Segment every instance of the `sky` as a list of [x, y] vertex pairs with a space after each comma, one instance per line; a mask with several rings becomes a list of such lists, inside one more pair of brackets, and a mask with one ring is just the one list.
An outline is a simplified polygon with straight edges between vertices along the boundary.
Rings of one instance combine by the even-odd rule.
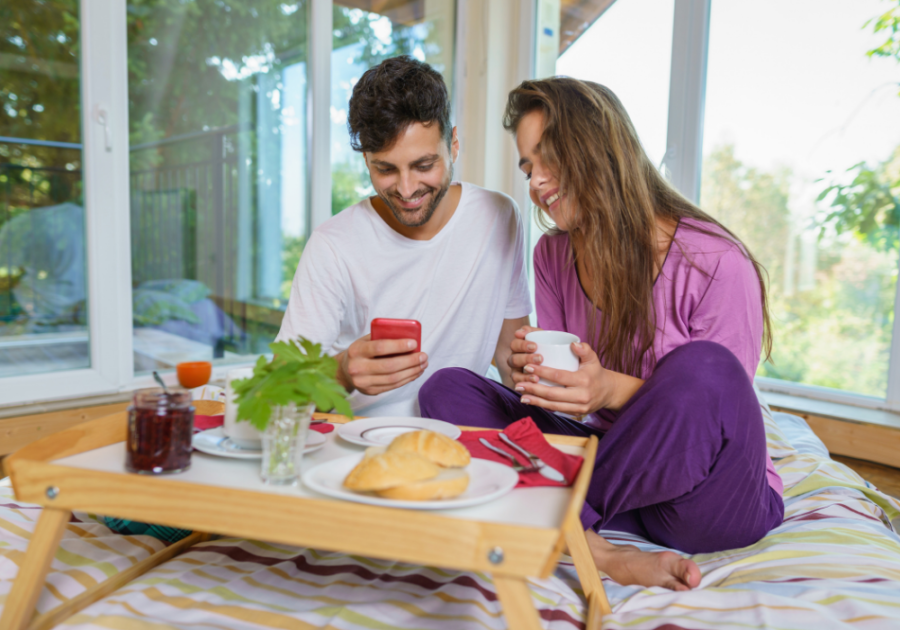
[[[866, 21], [886, 11], [893, 4], [884, 0], [712, 0], [704, 134], [704, 153], [723, 143], [734, 143], [737, 157], [748, 165], [768, 169], [785, 165], [809, 180], [821, 177], [829, 168], [840, 172], [861, 161], [877, 162], [886, 159], [900, 142], [900, 65], [894, 59], [868, 58], [864, 53], [887, 38], [862, 28]], [[557, 73], [605, 83], [619, 95], [634, 121], [648, 154], [657, 164], [664, 153], [671, 55], [673, 0], [619, 0], [558, 60]]]

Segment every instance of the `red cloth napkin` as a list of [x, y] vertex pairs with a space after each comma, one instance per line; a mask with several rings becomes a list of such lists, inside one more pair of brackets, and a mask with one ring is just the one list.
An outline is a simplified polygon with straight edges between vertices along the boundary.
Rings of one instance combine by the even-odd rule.
[[210, 416], [208, 415], [202, 415], [194, 414], [194, 431], [195, 433], [219, 427], [223, 425], [224, 421], [224, 415], [222, 414]]
[[[582, 457], [564, 453], [549, 444], [531, 418], [527, 417], [510, 424], [503, 432], [514, 442], [529, 452], [538, 456], [548, 465], [562, 473], [566, 479], [566, 483], [551, 481], [537, 472], [519, 473], [518, 487], [553, 486], [567, 486], [573, 483], [583, 462]], [[463, 431], [458, 440], [469, 450], [472, 457], [481, 458], [511, 466], [510, 460], [491, 451], [479, 442], [479, 438], [484, 438], [494, 446], [511, 454], [523, 465], [530, 466], [531, 462], [523, 455], [500, 440], [499, 432], [490, 430], [482, 431]]]
[[[211, 416], [194, 414], [194, 433], [219, 427], [224, 424], [224, 415], [222, 414]], [[320, 433], [325, 434], [329, 433], [334, 430], [334, 425], [326, 422], [322, 423], [315, 423], [310, 425], [310, 429], [314, 430]]]

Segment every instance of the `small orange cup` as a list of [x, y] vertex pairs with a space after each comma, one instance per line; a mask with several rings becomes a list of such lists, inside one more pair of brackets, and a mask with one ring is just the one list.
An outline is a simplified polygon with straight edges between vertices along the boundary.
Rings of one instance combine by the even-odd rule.
[[211, 362], [200, 361], [198, 362], [188, 362], [178, 363], [176, 367], [177, 377], [179, 382], [182, 387], [189, 389], [202, 386], [207, 384], [211, 376], [212, 366]]

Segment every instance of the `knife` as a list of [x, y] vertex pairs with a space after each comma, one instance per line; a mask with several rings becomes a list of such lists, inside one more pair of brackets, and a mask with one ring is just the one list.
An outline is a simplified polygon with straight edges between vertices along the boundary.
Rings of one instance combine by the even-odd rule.
[[520, 463], [515, 456], [493, 445], [487, 440], [484, 438], [479, 438], [479, 442], [489, 450], [510, 460], [513, 469], [518, 472], [536, 472], [539, 470], [534, 465], [526, 466]]
[[514, 442], [504, 433], [500, 431], [499, 436], [502, 442], [515, 449], [520, 453], [529, 459], [538, 470], [539, 474], [552, 481], [564, 483], [567, 481], [564, 475], [560, 472], [547, 464], [537, 456], [529, 452]]

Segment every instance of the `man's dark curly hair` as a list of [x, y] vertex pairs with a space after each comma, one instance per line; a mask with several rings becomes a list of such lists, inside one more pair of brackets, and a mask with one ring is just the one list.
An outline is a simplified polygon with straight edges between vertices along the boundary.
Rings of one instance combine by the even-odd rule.
[[441, 74], [425, 63], [408, 56], [401, 56], [388, 59], [366, 71], [354, 87], [349, 106], [348, 124], [352, 149], [362, 152], [379, 152], [389, 148], [401, 133], [411, 124], [417, 122], [428, 125], [437, 121], [442, 136], [449, 145], [451, 141], [450, 103], [447, 89]]

